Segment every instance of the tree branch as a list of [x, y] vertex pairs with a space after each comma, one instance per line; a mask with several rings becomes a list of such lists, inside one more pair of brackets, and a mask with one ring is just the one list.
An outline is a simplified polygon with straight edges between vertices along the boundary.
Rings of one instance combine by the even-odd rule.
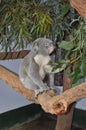
[[72, 7], [76, 9], [80, 15], [84, 17], [85, 19], [86, 17], [86, 1], [84, 0], [69, 0]]
[[2, 60], [15, 59], [23, 58], [31, 51], [29, 50], [21, 50], [23, 51], [11, 52], [0, 52], [0, 60]]
[[34, 91], [28, 89], [24, 87], [24, 86], [20, 81], [18, 76], [4, 67], [2, 66], [0, 66], [0, 79], [7, 83], [7, 84], [13, 88], [17, 91], [21, 93], [22, 95], [28, 99], [33, 101], [41, 105], [43, 109], [47, 112], [54, 114], [61, 114], [67, 112], [67, 109], [70, 104], [80, 99], [81, 98], [86, 98], [86, 83], [83, 83], [75, 87], [65, 91], [65, 92], [58, 96], [58, 95], [56, 96], [54, 91], [52, 90], [46, 91], [48, 92], [43, 92], [41, 95], [40, 93], [37, 99], [35, 99], [35, 95]]
[[[71, 128], [72, 121], [73, 117], [74, 107], [75, 107], [75, 103], [74, 102], [72, 106], [71, 104], [70, 110], [70, 112], [69, 110], [66, 114], [60, 115], [59, 114], [57, 120], [56, 129], [54, 130], [70, 130]], [[63, 86], [63, 92], [71, 88], [72, 86], [72, 81], [73, 81], [71, 77], [69, 75], [66, 69], [64, 73], [64, 77], [63, 80], [64, 78], [63, 83], [64, 88]], [[64, 122], [65, 122], [65, 123], [64, 124]]]

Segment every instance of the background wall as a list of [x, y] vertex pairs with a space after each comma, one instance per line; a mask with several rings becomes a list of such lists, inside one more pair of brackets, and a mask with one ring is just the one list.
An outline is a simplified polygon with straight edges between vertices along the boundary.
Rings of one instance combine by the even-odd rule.
[[[3, 112], [11, 110], [19, 107], [27, 105], [32, 103], [32, 102], [24, 98], [21, 94], [17, 92], [5, 83], [4, 82], [0, 80], [0, 113], [4, 113]], [[1, 64], [14, 72], [18, 74], [19, 69], [19, 65], [21, 60], [9, 60], [1, 61], [0, 59], [0, 64]]]

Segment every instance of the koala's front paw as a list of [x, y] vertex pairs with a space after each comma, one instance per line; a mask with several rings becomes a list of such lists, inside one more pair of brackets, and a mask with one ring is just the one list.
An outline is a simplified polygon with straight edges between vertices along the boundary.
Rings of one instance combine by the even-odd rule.
[[56, 89], [52, 87], [50, 87], [50, 90], [52, 90], [56, 93], [57, 93]]
[[42, 89], [39, 89], [35, 90], [35, 98], [37, 98], [39, 94], [43, 93], [45, 91]]
[[45, 87], [35, 90], [35, 98], [37, 98], [39, 94], [40, 94], [50, 89], [46, 84]]
[[35, 98], [37, 98], [40, 93], [39, 89], [35, 90]]
[[45, 82], [45, 87], [41, 88], [42, 90], [46, 91], [50, 89], [50, 86], [49, 88]]

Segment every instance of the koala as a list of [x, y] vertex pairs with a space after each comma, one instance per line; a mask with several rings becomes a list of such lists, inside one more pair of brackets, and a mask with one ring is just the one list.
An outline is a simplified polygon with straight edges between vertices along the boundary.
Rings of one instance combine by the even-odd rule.
[[43, 80], [45, 78], [46, 74], [50, 73], [51, 69], [52, 71], [52, 66], [48, 63], [51, 61], [50, 54], [54, 51], [55, 47], [52, 41], [53, 40], [50, 40], [46, 38], [40, 38], [36, 39], [33, 43], [33, 45], [32, 49], [29, 54], [26, 55], [23, 60], [20, 64], [19, 71], [19, 77], [21, 81], [24, 85], [27, 88], [35, 91], [35, 95], [37, 98], [38, 94], [50, 89], [50, 87], [46, 86], [48, 85], [44, 83]]

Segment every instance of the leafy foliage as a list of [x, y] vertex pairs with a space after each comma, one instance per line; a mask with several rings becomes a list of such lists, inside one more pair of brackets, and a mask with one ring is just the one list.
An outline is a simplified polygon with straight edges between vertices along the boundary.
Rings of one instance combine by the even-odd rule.
[[78, 84], [83, 81], [86, 77], [86, 21], [81, 19], [80, 22], [78, 30], [76, 29], [75, 28], [73, 32], [70, 36], [70, 41], [62, 41], [60, 45], [60, 47], [66, 50], [67, 52], [65, 57], [66, 61], [68, 59], [70, 59], [70, 64], [72, 67], [72, 64], [75, 64], [75, 68], [73, 72], [71, 74], [72, 78], [73, 76], [74, 85]]
[[[5, 49], [5, 51], [10, 51], [18, 49], [23, 48], [31, 41], [38, 37], [45, 36], [50, 37], [52, 40], [57, 41], [58, 39], [56, 38], [59, 38], [61, 43], [60, 43], [59, 47], [65, 50], [65, 53], [64, 60], [60, 61], [56, 63], [54, 69], [56, 69], [63, 65], [63, 64], [67, 64], [71, 76], [73, 77], [74, 81], [74, 85], [78, 84], [83, 81], [84, 78], [86, 78], [86, 21], [82, 19], [76, 11], [72, 8], [71, 8], [69, 4], [63, 0], [21, 0], [23, 1], [17, 0], [3, 0], [0, 7], [0, 35], [1, 49]], [[71, 71], [71, 67], [75, 64], [75, 69]], [[70, 61], [71, 62], [66, 62], [66, 61]], [[67, 41], [66, 39], [67, 36]]]
[[21, 0], [23, 1], [17, 0], [3, 0], [3, 1], [0, 7], [1, 20], [0, 23], [1, 24], [0, 29], [0, 34], [2, 45], [3, 48], [1, 49], [5, 48], [5, 51], [17, 49], [22, 48], [29, 43], [27, 42], [30, 41], [38, 37], [44, 36], [46, 35], [55, 41], [56, 40], [58, 35], [59, 35], [62, 40], [65, 34], [64, 33], [66, 30], [69, 34], [70, 29], [69, 25], [70, 25], [72, 18], [76, 14], [72, 14], [72, 17], [69, 16], [70, 11], [70, 7], [68, 3], [66, 3], [62, 0], [45, 0], [45, 2], [42, 1], [44, 0]]
[[[63, 1], [65, 0], [47, 0], [44, 4], [45, 6], [49, 6], [47, 7], [51, 10], [49, 10], [51, 18], [53, 19], [53, 23], [51, 29], [51, 35], [53, 35], [49, 37], [52, 37], [53, 40], [56, 40], [58, 36], [58, 34], [61, 39], [64, 37], [64, 32], [66, 29], [69, 33], [69, 24], [71, 20], [70, 21], [69, 18], [67, 16], [68, 13], [69, 15], [70, 11], [70, 5], [66, 2]], [[70, 17], [70, 19], [72, 19], [72, 17]]]
[[28, 41], [30, 41], [34, 39], [35, 38], [46, 35], [50, 31], [50, 27], [52, 23], [53, 22], [51, 18], [45, 10], [45, 9], [42, 5], [38, 4], [33, 0], [34, 1], [26, 0], [21, 0], [23, 1], [17, 0], [9, 0], [6, 2], [5, 0], [4, 4], [3, 2], [0, 8], [0, 15], [1, 19], [0, 24], [0, 37], [2, 44], [3, 49], [5, 46], [5, 50], [11, 50], [18, 47], [19, 48], [24, 47], [24, 45], [28, 44]]
[[[76, 11], [72, 8], [71, 8], [69, 4], [64, 2], [63, 0], [58, 0], [51, 1], [53, 0], [49, 0], [45, 3], [51, 8], [51, 16], [53, 20], [53, 22], [51, 30], [53, 39], [59, 40], [57, 38], [61, 39], [60, 40], [60, 43], [59, 47], [65, 50], [64, 61], [63, 59], [59, 61], [56, 63], [55, 64], [54, 71], [56, 68], [56, 70], [61, 66], [65, 65], [66, 64], [69, 71], [69, 73], [73, 78], [73, 85], [79, 84], [81, 82], [86, 78], [86, 69], [85, 71], [86, 63], [86, 35], [86, 25], [85, 20], [82, 19]], [[75, 66], [75, 69], [72, 69], [72, 66]], [[66, 39], [67, 37], [67, 41]]]

